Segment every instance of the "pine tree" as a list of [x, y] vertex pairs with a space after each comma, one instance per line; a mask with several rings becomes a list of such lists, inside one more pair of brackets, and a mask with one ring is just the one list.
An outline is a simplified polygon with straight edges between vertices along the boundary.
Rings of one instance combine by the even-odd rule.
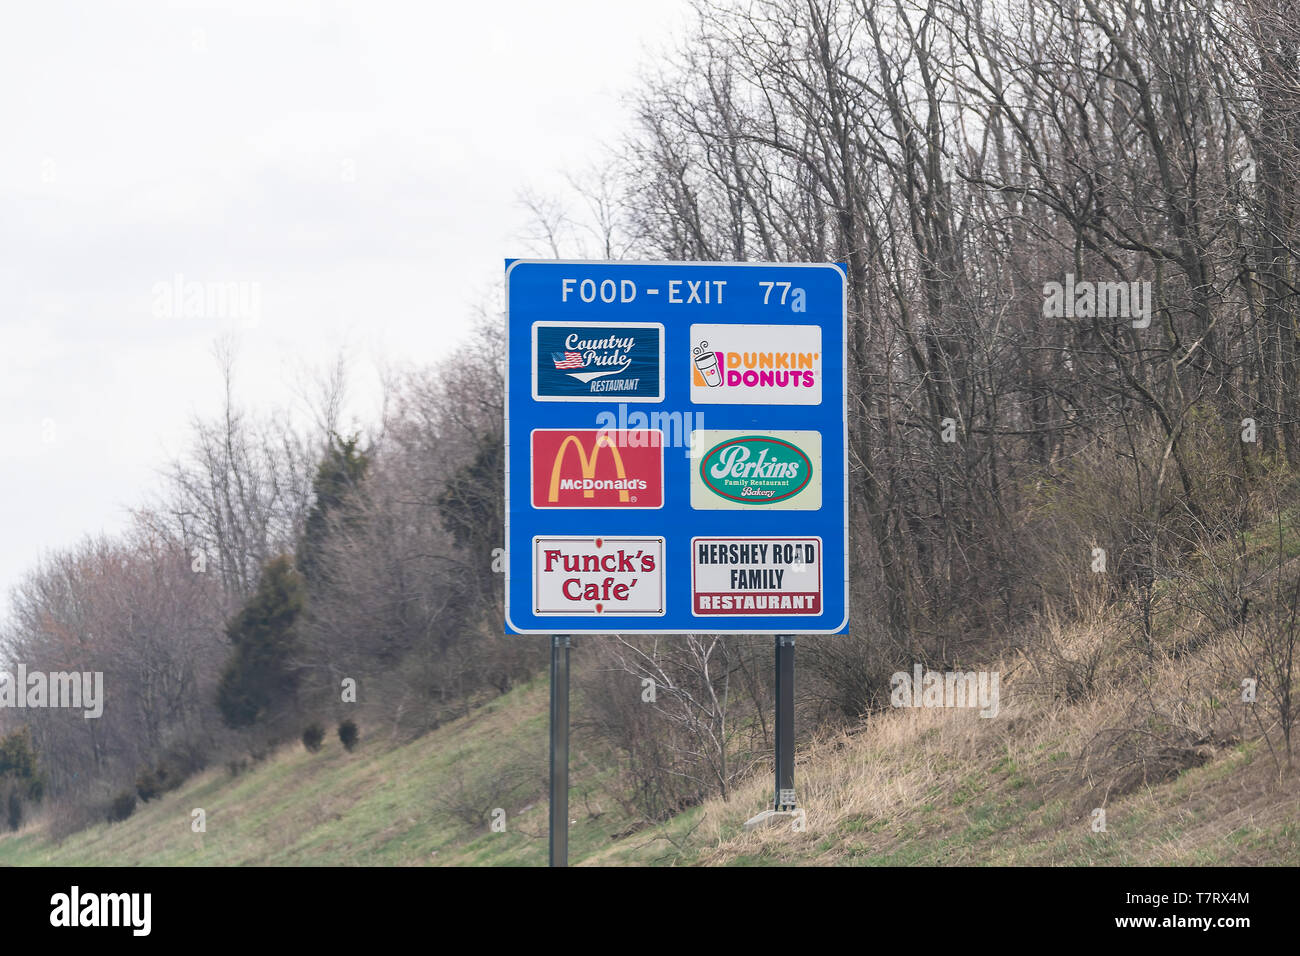
[[43, 794], [43, 779], [38, 767], [36, 751], [33, 745], [29, 728], [24, 727], [0, 739], [0, 802], [4, 803], [8, 827], [17, 831], [23, 819], [23, 801], [39, 802]]
[[354, 435], [346, 440], [332, 434], [325, 456], [319, 464], [313, 483], [314, 503], [307, 517], [297, 552], [298, 566], [310, 586], [318, 586], [322, 568], [322, 549], [329, 532], [330, 516], [344, 511], [349, 497], [362, 480], [369, 464], [368, 456], [359, 449], [359, 436]]
[[263, 570], [256, 590], [242, 609], [227, 625], [227, 634], [234, 650], [218, 685], [218, 703], [225, 722], [232, 728], [250, 726], [297, 690], [297, 676], [290, 664], [296, 644], [294, 626], [304, 606], [305, 586], [302, 576], [294, 569], [291, 557], [284, 555], [269, 561]]

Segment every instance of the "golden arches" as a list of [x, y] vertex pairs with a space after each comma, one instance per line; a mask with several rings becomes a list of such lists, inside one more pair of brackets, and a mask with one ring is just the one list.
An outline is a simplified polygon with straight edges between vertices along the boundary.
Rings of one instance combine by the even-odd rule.
[[[581, 441], [576, 435], [568, 435], [561, 444], [555, 456], [549, 489], [548, 502], [557, 504], [558, 498], [561, 467], [567, 451], [571, 443], [576, 447], [582, 474], [584, 479], [593, 479], [601, 448], [608, 448], [614, 457], [616, 472], [620, 479], [627, 479], [625, 467], [615, 442], [604, 432], [598, 434], [590, 459]], [[619, 500], [623, 503], [630, 502], [627, 489], [619, 489]], [[583, 492], [584, 498], [594, 498], [594, 489], [587, 488]]]

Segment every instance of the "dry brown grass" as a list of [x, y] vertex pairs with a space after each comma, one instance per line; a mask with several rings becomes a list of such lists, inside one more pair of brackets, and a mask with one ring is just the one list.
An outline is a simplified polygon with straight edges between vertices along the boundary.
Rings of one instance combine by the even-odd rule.
[[[1146, 656], [1123, 647], [1116, 622], [1099, 610], [1071, 623], [1047, 616], [1033, 654], [1017, 653], [991, 667], [1001, 673], [1001, 708], [996, 718], [981, 718], [975, 710], [908, 708], [873, 714], [858, 728], [817, 740], [799, 752], [795, 785], [807, 819], [805, 832], [776, 828], [744, 833], [739, 823], [771, 802], [771, 774], [760, 772], [736, 790], [731, 801], [710, 800], [694, 814], [689, 829], [670, 824], [591, 859], [596, 863], [664, 858], [709, 864], [760, 862], [839, 863], [1150, 863], [1300, 862], [1300, 791], [1294, 774], [1281, 776], [1250, 729], [1230, 675], [1225, 675], [1212, 640], [1191, 654]], [[1107, 833], [1092, 832], [1092, 810], [1106, 809]]]

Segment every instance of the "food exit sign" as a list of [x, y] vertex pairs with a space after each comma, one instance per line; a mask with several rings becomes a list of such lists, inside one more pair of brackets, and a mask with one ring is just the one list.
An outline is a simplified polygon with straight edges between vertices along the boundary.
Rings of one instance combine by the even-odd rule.
[[845, 278], [835, 264], [513, 261], [506, 268], [507, 364], [505, 427], [506, 533], [506, 629], [513, 633], [848, 633], [848, 575]]

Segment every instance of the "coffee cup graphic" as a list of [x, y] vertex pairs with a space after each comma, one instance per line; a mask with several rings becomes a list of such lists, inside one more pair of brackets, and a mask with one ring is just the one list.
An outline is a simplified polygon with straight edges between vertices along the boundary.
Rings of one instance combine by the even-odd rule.
[[718, 365], [718, 358], [716, 353], [709, 349], [707, 341], [703, 341], [693, 349], [695, 366], [707, 385], [711, 387], [719, 387], [722, 383], [721, 373]]

